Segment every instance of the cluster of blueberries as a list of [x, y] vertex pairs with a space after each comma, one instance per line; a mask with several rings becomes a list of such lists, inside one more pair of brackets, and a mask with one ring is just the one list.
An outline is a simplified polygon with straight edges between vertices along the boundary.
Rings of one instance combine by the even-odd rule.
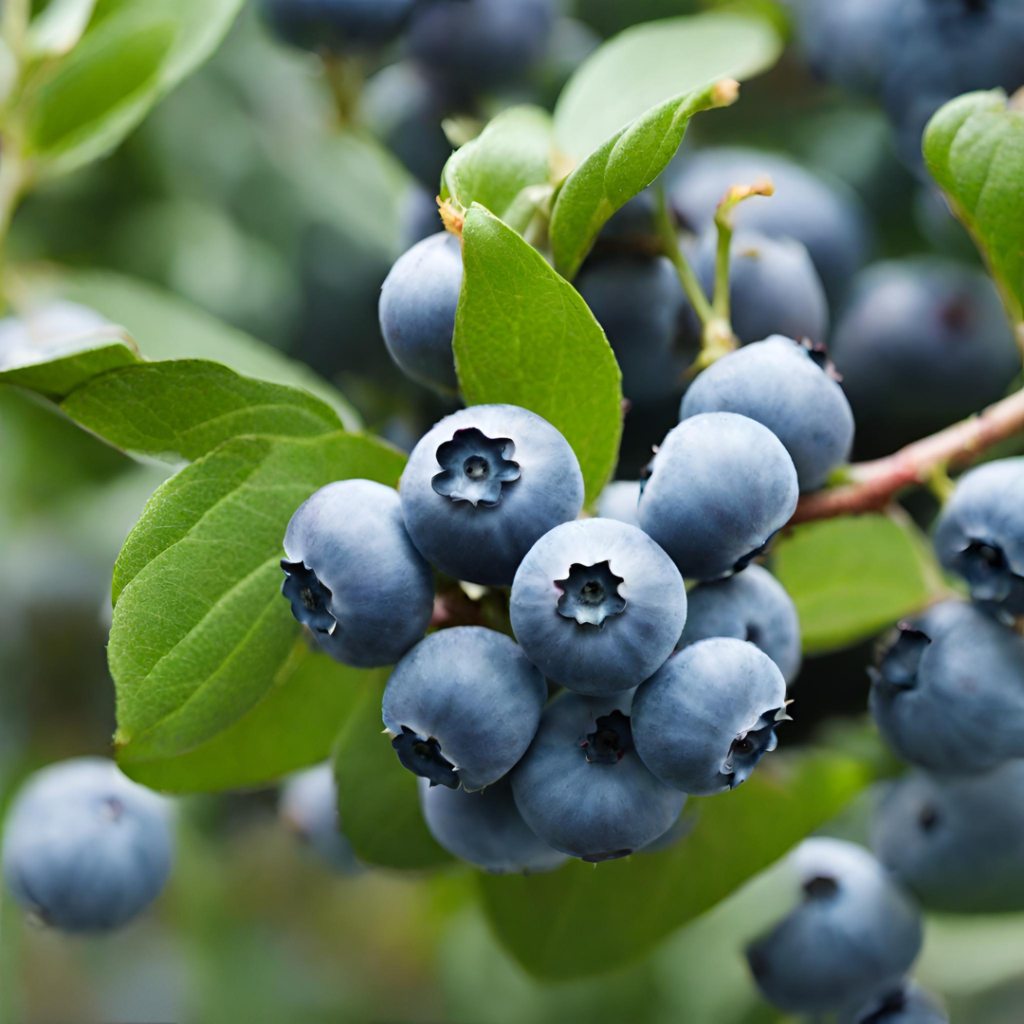
[[1000, 87], [1011, 93], [1024, 85], [1024, 7], [1016, 0], [797, 0], [803, 48], [812, 70], [821, 78], [858, 94], [881, 100], [894, 129], [898, 153], [910, 168], [923, 172], [920, 139], [929, 117], [947, 101], [966, 92]]

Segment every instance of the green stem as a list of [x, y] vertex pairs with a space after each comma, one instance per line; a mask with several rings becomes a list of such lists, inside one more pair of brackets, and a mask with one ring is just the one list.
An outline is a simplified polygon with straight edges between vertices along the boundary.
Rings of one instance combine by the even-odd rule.
[[950, 499], [955, 489], [955, 485], [948, 472], [948, 462], [943, 462], [932, 470], [927, 478], [926, 483], [929, 490], [942, 506]]
[[355, 56], [339, 57], [325, 54], [323, 61], [326, 76], [334, 102], [339, 127], [343, 128], [350, 127], [357, 123], [358, 107], [366, 74], [366, 70], [362, 60]]
[[663, 189], [659, 188], [656, 224], [663, 253], [675, 266], [682, 286], [702, 325], [706, 326], [714, 317], [713, 310], [693, 269], [680, 249], [675, 226], [672, 221]]

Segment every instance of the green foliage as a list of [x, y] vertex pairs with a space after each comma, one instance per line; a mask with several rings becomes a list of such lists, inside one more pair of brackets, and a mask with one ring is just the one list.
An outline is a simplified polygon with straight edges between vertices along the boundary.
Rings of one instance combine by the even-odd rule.
[[480, 876], [482, 896], [493, 926], [504, 945], [530, 973], [546, 978], [559, 979], [599, 974], [645, 954], [663, 938], [712, 907], [837, 813], [869, 779], [859, 763], [830, 754], [818, 753], [788, 759], [779, 754], [764, 762], [751, 779], [732, 793], [688, 802], [686, 813], [698, 816], [693, 832], [671, 849], [594, 866], [575, 861], [552, 873], [533, 876]]
[[452, 858], [432, 839], [420, 811], [416, 777], [402, 766], [387, 737], [382, 735], [381, 686], [368, 683], [339, 737], [334, 752], [334, 764], [339, 800], [339, 815], [343, 831], [362, 863], [397, 869], [425, 869], [452, 862]]
[[580, 460], [589, 501], [598, 496], [616, 464], [621, 431], [621, 374], [602, 330], [579, 294], [548, 266], [544, 258], [509, 227], [479, 206], [468, 211], [463, 231], [464, 281], [456, 322], [454, 348], [461, 389], [467, 404], [508, 403], [524, 406], [545, 418], [562, 432]]
[[336, 412], [318, 398], [297, 389], [242, 377], [221, 364], [200, 359], [138, 364], [105, 374], [71, 394], [61, 408], [82, 426], [127, 452], [195, 460], [233, 437], [258, 434], [285, 437], [314, 437], [343, 429]]
[[661, 104], [648, 111], [610, 138], [570, 173], [560, 190], [552, 214], [550, 234], [556, 269], [568, 279], [572, 279], [592, 247], [602, 227], [615, 212], [655, 181], [673, 158], [681, 143], [690, 119], [697, 112], [730, 102], [736, 97], [728, 87], [712, 84]]
[[625, 31], [598, 49], [576, 70], [558, 100], [554, 117], [555, 143], [559, 150], [575, 161], [584, 159], [636, 118], [667, 101], [726, 78], [745, 80], [771, 67], [782, 52], [782, 39], [770, 22], [762, 17], [737, 13], [715, 12], [638, 25]]
[[1005, 93], [999, 90], [971, 93], [950, 101], [933, 116], [924, 134], [923, 147], [927, 167], [945, 193], [956, 216], [967, 227], [989, 265], [1000, 288], [1010, 318], [1024, 344], [1024, 249], [1020, 243], [1024, 235], [1024, 198], [1020, 186], [1024, 171], [1024, 110], [1008, 105]]
[[933, 555], [921, 542], [914, 526], [883, 515], [864, 515], [819, 521], [795, 527], [775, 546], [773, 570], [797, 605], [803, 636], [804, 651], [814, 654], [839, 649], [868, 638], [928, 604], [942, 580]]
[[[449, 160], [443, 172], [441, 198], [453, 200], [466, 210], [476, 202], [518, 230], [523, 230], [528, 222], [531, 204], [520, 199], [524, 190], [549, 183], [552, 152], [552, 123], [550, 115], [539, 107], [523, 106], [509, 109], [493, 119], [479, 136], [456, 151]], [[513, 215], [518, 211], [526, 211], [525, 221], [516, 221]]]
[[26, 126], [24, 153], [39, 176], [64, 174], [102, 156], [118, 145], [160, 99], [212, 54], [234, 20], [244, 0], [99, 0], [83, 38], [64, 58], [43, 65], [28, 81], [23, 103]]
[[242, 438], [228, 442], [174, 476], [155, 493], [125, 545], [114, 571], [114, 615], [108, 657], [117, 692], [118, 760], [130, 774], [136, 764], [170, 760], [189, 753], [223, 733], [258, 705], [278, 682], [283, 667], [293, 655], [300, 629], [280, 593], [281, 540], [293, 511], [318, 488], [336, 480], [357, 476], [395, 485], [404, 462], [402, 455], [371, 439], [336, 432], [316, 439]]

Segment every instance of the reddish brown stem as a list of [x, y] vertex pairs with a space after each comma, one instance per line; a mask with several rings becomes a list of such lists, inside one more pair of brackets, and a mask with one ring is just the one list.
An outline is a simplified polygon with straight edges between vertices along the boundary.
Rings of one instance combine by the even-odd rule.
[[845, 515], [883, 510], [904, 488], [925, 484], [936, 471], [943, 469], [959, 469], [968, 466], [990, 448], [1024, 431], [1024, 391], [1020, 391], [990, 407], [980, 414], [907, 446], [888, 457], [852, 465], [848, 483], [803, 497], [790, 524], [795, 524]]

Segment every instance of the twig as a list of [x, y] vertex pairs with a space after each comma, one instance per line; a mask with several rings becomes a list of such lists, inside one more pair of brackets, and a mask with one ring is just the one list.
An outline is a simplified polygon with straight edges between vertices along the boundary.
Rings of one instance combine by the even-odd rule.
[[1024, 391], [1019, 391], [975, 416], [909, 445], [888, 457], [853, 465], [848, 472], [848, 483], [803, 497], [790, 524], [796, 524], [833, 517], [883, 510], [904, 488], [927, 485], [940, 472], [965, 468], [995, 445], [1024, 432]]

